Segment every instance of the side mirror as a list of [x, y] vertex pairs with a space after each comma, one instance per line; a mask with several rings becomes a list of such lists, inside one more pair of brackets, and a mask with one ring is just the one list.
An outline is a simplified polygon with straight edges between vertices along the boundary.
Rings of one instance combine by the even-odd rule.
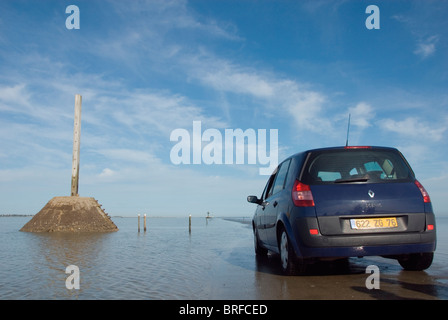
[[257, 199], [259, 198], [256, 196], [250, 195], [252, 196], [248, 196], [247, 199], [247, 201], [250, 203], [254, 203], [259, 204], [261, 203], [261, 199]]

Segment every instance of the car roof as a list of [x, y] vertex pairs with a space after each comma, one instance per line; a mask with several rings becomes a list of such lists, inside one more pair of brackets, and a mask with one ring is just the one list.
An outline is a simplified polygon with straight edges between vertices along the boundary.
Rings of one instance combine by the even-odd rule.
[[341, 150], [391, 150], [398, 151], [397, 149], [393, 147], [379, 146], [335, 146], [333, 147], [327, 147], [317, 148], [311, 149], [294, 154], [287, 158], [286, 159], [299, 156], [305, 154], [316, 152], [334, 151]]
[[377, 146], [338, 146], [334, 147], [328, 147], [311, 149], [304, 152], [328, 151], [329, 150], [345, 150], [364, 149], [369, 149], [369, 150], [373, 149], [392, 150], [397, 150], [397, 149], [393, 147]]

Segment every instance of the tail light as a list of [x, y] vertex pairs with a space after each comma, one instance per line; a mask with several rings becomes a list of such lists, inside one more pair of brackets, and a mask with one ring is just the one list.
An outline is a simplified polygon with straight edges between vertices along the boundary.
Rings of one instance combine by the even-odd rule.
[[292, 192], [292, 198], [295, 205], [301, 207], [311, 207], [315, 206], [314, 201], [310, 187], [308, 185], [304, 184], [298, 180], [296, 180], [293, 187]]
[[415, 180], [415, 184], [419, 189], [423, 197], [424, 204], [425, 203], [430, 203], [431, 201], [428, 193], [422, 185], [418, 180]]
[[344, 149], [371, 149], [371, 146], [345, 146]]

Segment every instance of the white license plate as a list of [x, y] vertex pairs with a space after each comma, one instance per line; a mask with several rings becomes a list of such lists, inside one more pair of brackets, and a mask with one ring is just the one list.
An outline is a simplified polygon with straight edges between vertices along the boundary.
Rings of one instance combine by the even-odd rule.
[[385, 217], [383, 218], [368, 218], [350, 219], [351, 228], [354, 229], [377, 229], [390, 228], [394, 228], [398, 227], [398, 223], [396, 217]]

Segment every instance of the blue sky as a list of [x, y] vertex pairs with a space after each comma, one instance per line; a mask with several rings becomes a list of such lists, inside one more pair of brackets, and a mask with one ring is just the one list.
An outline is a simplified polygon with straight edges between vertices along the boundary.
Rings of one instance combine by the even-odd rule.
[[[310, 148], [345, 144], [348, 113], [351, 114], [350, 144], [394, 146], [401, 150], [430, 194], [436, 214], [447, 214], [448, 150], [447, 146], [448, 124], [448, 3], [444, 1], [300, 1], [234, 0], [60, 1], [2, 0], [0, 8], [0, 213], [35, 214], [54, 196], [70, 195], [74, 107], [75, 93], [83, 97], [79, 195], [95, 197], [111, 215], [133, 215], [145, 213], [151, 216], [203, 216], [208, 211], [217, 216], [251, 216], [255, 207], [245, 201], [248, 194], [261, 195], [267, 176], [259, 175], [259, 166], [247, 163], [238, 165], [174, 165], [170, 160], [170, 152], [175, 143], [169, 140], [172, 130], [183, 128], [191, 132], [193, 121], [201, 121], [202, 129], [278, 129], [278, 156], [280, 161], [288, 155]], [[366, 29], [366, 6], [374, 4], [380, 9], [380, 29]], [[65, 11], [68, 5], [77, 5], [80, 12], [80, 29], [67, 29], [65, 23], [69, 15]]]

